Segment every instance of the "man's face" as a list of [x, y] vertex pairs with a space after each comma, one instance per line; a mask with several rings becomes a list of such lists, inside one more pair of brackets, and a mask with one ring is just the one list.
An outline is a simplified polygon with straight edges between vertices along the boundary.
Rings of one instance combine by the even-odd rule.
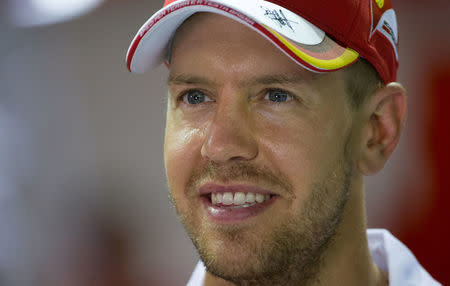
[[174, 41], [170, 69], [168, 110], [165, 143], [165, 162], [170, 192], [178, 213], [209, 272], [231, 281], [267, 279], [275, 277], [281, 272], [286, 272], [292, 264], [301, 272], [296, 279], [307, 279], [316, 270], [320, 256], [330, 243], [339, 225], [351, 187], [353, 166], [352, 160], [353, 116], [346, 101], [343, 82], [338, 72], [320, 76], [304, 70], [260, 35], [235, 21], [214, 14], [199, 14], [188, 20], [178, 31]]

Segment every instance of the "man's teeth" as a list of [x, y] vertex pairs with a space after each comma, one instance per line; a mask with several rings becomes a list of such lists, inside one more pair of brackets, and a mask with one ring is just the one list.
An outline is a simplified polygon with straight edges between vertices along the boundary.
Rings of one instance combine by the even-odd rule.
[[261, 203], [270, 199], [270, 194], [265, 194], [267, 195], [256, 193], [252, 193], [250, 192], [246, 194], [242, 192], [230, 193], [232, 192], [227, 192], [223, 193], [211, 193], [211, 200], [213, 205], [217, 205], [220, 204], [228, 206], [250, 206], [256, 203]]

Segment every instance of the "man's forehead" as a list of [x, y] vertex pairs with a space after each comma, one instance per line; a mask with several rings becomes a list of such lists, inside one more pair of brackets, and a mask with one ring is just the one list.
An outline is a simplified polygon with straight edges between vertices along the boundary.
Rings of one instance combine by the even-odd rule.
[[[236, 82], [237, 86], [240, 88], [263, 85], [299, 85], [312, 80], [319, 78], [320, 74], [300, 70], [296, 73], [281, 73], [263, 72], [259, 74], [251, 74], [244, 78], [238, 78]], [[211, 78], [206, 75], [196, 75], [196, 73], [183, 73], [171, 72], [168, 79], [168, 85], [196, 85], [219, 86], [222, 84], [217, 78]]]
[[[252, 69], [252, 73], [241, 77], [242, 85], [265, 83], [296, 83], [312, 78], [317, 78], [319, 74], [309, 71], [297, 64], [257, 32], [234, 20], [224, 16], [212, 13], [197, 13], [190, 17], [177, 31], [171, 44], [169, 67], [170, 72], [169, 83], [182, 82], [186, 83], [203, 82], [208, 78], [209, 70], [198, 70], [200, 63], [212, 63], [207, 65], [202, 65], [203, 68], [221, 68], [211, 62], [215, 57], [226, 60], [225, 71], [229, 72], [232, 68], [231, 64], [244, 65], [244, 61], [249, 65], [258, 65], [258, 69]], [[179, 62], [186, 63], [181, 69]]]
[[[310, 71], [301, 66], [255, 31], [236, 21], [227, 17], [212, 13], [196, 13], [180, 28], [172, 46], [172, 56], [169, 65], [170, 74], [168, 80], [168, 85], [190, 85], [219, 86], [232, 79], [234, 84], [241, 89], [256, 86], [280, 85], [287, 86], [297, 86], [320, 82], [327, 79], [333, 81], [337, 78], [336, 72], [326, 73], [319, 73]], [[225, 39], [216, 34], [217, 31], [227, 33]], [[199, 36], [196, 31], [202, 30], [203, 35]], [[220, 57], [220, 61], [214, 59]]]

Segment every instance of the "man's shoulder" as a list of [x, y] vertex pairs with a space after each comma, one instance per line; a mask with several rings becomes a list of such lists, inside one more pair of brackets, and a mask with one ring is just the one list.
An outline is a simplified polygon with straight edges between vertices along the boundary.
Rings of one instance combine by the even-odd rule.
[[370, 252], [373, 260], [377, 265], [381, 269], [389, 274], [389, 285], [394, 286], [437, 286], [441, 284], [434, 280], [428, 272], [422, 267], [413, 254], [408, 248], [388, 231], [384, 229], [368, 229], [367, 232], [369, 247]]
[[186, 286], [202, 286], [204, 283], [206, 271], [205, 267], [202, 261], [200, 260], [199, 260]]

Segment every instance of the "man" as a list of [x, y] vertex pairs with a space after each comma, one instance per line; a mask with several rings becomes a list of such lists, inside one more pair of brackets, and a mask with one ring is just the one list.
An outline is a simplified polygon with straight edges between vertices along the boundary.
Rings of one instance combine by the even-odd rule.
[[418, 263], [408, 249], [384, 230], [366, 230], [364, 202], [363, 176], [378, 172], [396, 147], [405, 120], [406, 96], [403, 87], [395, 81], [398, 63], [398, 39], [395, 13], [389, 0], [342, 1], [248, 0], [170, 1], [143, 26], [132, 43], [127, 56], [128, 68], [134, 72], [142, 72], [164, 61], [170, 70], [165, 145], [165, 161], [170, 193], [178, 214], [202, 259], [187, 285], [439, 285]]

